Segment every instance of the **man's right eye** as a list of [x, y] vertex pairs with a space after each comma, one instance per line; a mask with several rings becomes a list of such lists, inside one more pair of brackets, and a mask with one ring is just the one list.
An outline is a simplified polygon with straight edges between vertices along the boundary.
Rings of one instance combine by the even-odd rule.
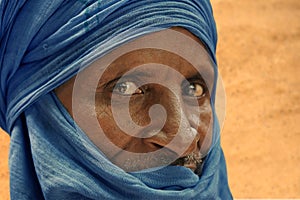
[[120, 95], [129, 96], [137, 94], [143, 94], [143, 91], [139, 88], [138, 88], [134, 82], [126, 81], [125, 82], [121, 82], [116, 84], [114, 87], [113, 92], [115, 92]]

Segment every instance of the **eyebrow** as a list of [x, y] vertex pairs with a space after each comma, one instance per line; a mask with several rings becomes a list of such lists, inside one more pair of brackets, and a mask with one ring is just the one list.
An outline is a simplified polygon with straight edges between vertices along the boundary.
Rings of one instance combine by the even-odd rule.
[[194, 68], [200, 73], [201, 76], [205, 76], [214, 77], [215, 70], [214, 69], [213, 65], [211, 64], [205, 64], [201, 65], [196, 65], [198, 66]]
[[125, 77], [136, 76], [147, 77], [151, 77], [151, 74], [147, 72], [143, 71], [135, 70], [133, 68], [133, 72], [128, 73], [130, 74], [125, 75]]
[[[147, 77], [153, 77], [153, 74], [144, 70], [142, 71], [135, 68], [122, 68], [122, 67], [118, 65], [114, 65], [110, 70], [103, 73], [98, 83], [97, 89], [98, 88], [100, 88], [104, 86], [104, 87], [111, 83], [118, 81], [121, 77], [125, 78], [142, 77], [140, 78]], [[200, 79], [204, 81], [207, 86], [208, 87], [209, 87], [213, 84], [214, 74], [214, 70], [212, 66], [202, 65], [201, 64], [196, 67], [193, 68], [197, 69], [195, 73], [190, 75], [191, 76], [186, 76], [182, 74], [187, 79]], [[113, 70], [119, 66], [118, 72], [114, 72], [117, 70]], [[105, 78], [103, 75], [106, 74]]]
[[196, 72], [198, 73], [196, 73], [188, 77], [186, 77], [186, 79], [191, 80], [201, 79], [205, 83], [207, 87], [212, 87], [212, 84], [213, 86], [215, 76], [214, 75], [214, 70], [213, 68], [209, 69], [206, 65], [206, 67], [201, 66], [197, 69], [202, 69]]

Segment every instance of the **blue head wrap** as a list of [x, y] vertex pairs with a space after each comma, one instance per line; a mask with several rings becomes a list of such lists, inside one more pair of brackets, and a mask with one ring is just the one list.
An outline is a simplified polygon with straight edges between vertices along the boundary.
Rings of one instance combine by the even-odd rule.
[[219, 140], [219, 130], [217, 124], [214, 128], [214, 137], [216, 141], [206, 158], [203, 168], [203, 172], [200, 177], [183, 167], [167, 167], [147, 173], [127, 173], [108, 161], [79, 128], [52, 91], [57, 87], [76, 74], [78, 70], [92, 59], [91, 52], [113, 34], [131, 33], [129, 37], [116, 42], [114, 46], [107, 46], [100, 57], [117, 46], [137, 37], [152, 32], [148, 27], [168, 28], [175, 26], [183, 27], [193, 33], [204, 43], [211, 58], [216, 65], [215, 52], [217, 38], [215, 25], [209, 0], [153, 0], [149, 1], [135, 0], [79, 0], [75, 1], [63, 0], [44, 1], [28, 0], [1, 0], [0, 5], [0, 42], [0, 72], [1, 76], [0, 85], [0, 126], [11, 135], [10, 160], [11, 199], [154, 199], [232, 199], [227, 181], [226, 166]]

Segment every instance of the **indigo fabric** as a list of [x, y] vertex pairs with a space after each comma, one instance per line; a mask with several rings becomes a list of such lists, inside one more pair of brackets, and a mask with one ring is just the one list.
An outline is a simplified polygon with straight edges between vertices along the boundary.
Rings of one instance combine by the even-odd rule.
[[[178, 26], [186, 28], [195, 35], [204, 43], [216, 67], [215, 51], [217, 40], [216, 28], [209, 0], [76, 0], [55, 0], [51, 1], [23, 0], [0, 0], [0, 76], [0, 126], [10, 134], [10, 191], [12, 200], [33, 199], [173, 199], [232, 199], [227, 181], [226, 166], [219, 139], [219, 127], [216, 119], [214, 126], [214, 141], [210, 151], [204, 163], [202, 176], [197, 176], [187, 168], [176, 166], [170, 166], [149, 172], [139, 172], [127, 173], [111, 163], [80, 129], [61, 104], [53, 92], [54, 89], [75, 75], [79, 69], [86, 67], [91, 61], [99, 58], [120, 45], [140, 36], [150, 33], [155, 30]], [[126, 36], [108, 46], [100, 46], [113, 35], [118, 35], [126, 32]], [[95, 57], [93, 51], [102, 47], [101, 53]], [[215, 81], [217, 77], [217, 71], [215, 67]], [[214, 95], [212, 95], [212, 106], [214, 103]]]

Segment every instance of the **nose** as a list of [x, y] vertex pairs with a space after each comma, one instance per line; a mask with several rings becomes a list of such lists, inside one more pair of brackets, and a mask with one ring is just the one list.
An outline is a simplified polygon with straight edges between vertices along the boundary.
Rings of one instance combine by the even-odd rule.
[[[155, 146], [157, 148], [167, 148], [178, 155], [187, 155], [198, 150], [198, 143], [200, 137], [194, 124], [190, 122], [189, 113], [185, 108], [185, 104], [182, 98], [181, 89], [172, 88], [172, 90], [163, 86], [156, 85], [151, 93], [151, 105], [158, 104], [164, 107], [166, 115], [166, 121], [162, 129], [155, 135], [149, 138], [146, 138], [145, 141], [149, 145]], [[151, 119], [152, 129], [155, 129], [155, 125], [160, 123], [161, 116], [156, 116]]]

